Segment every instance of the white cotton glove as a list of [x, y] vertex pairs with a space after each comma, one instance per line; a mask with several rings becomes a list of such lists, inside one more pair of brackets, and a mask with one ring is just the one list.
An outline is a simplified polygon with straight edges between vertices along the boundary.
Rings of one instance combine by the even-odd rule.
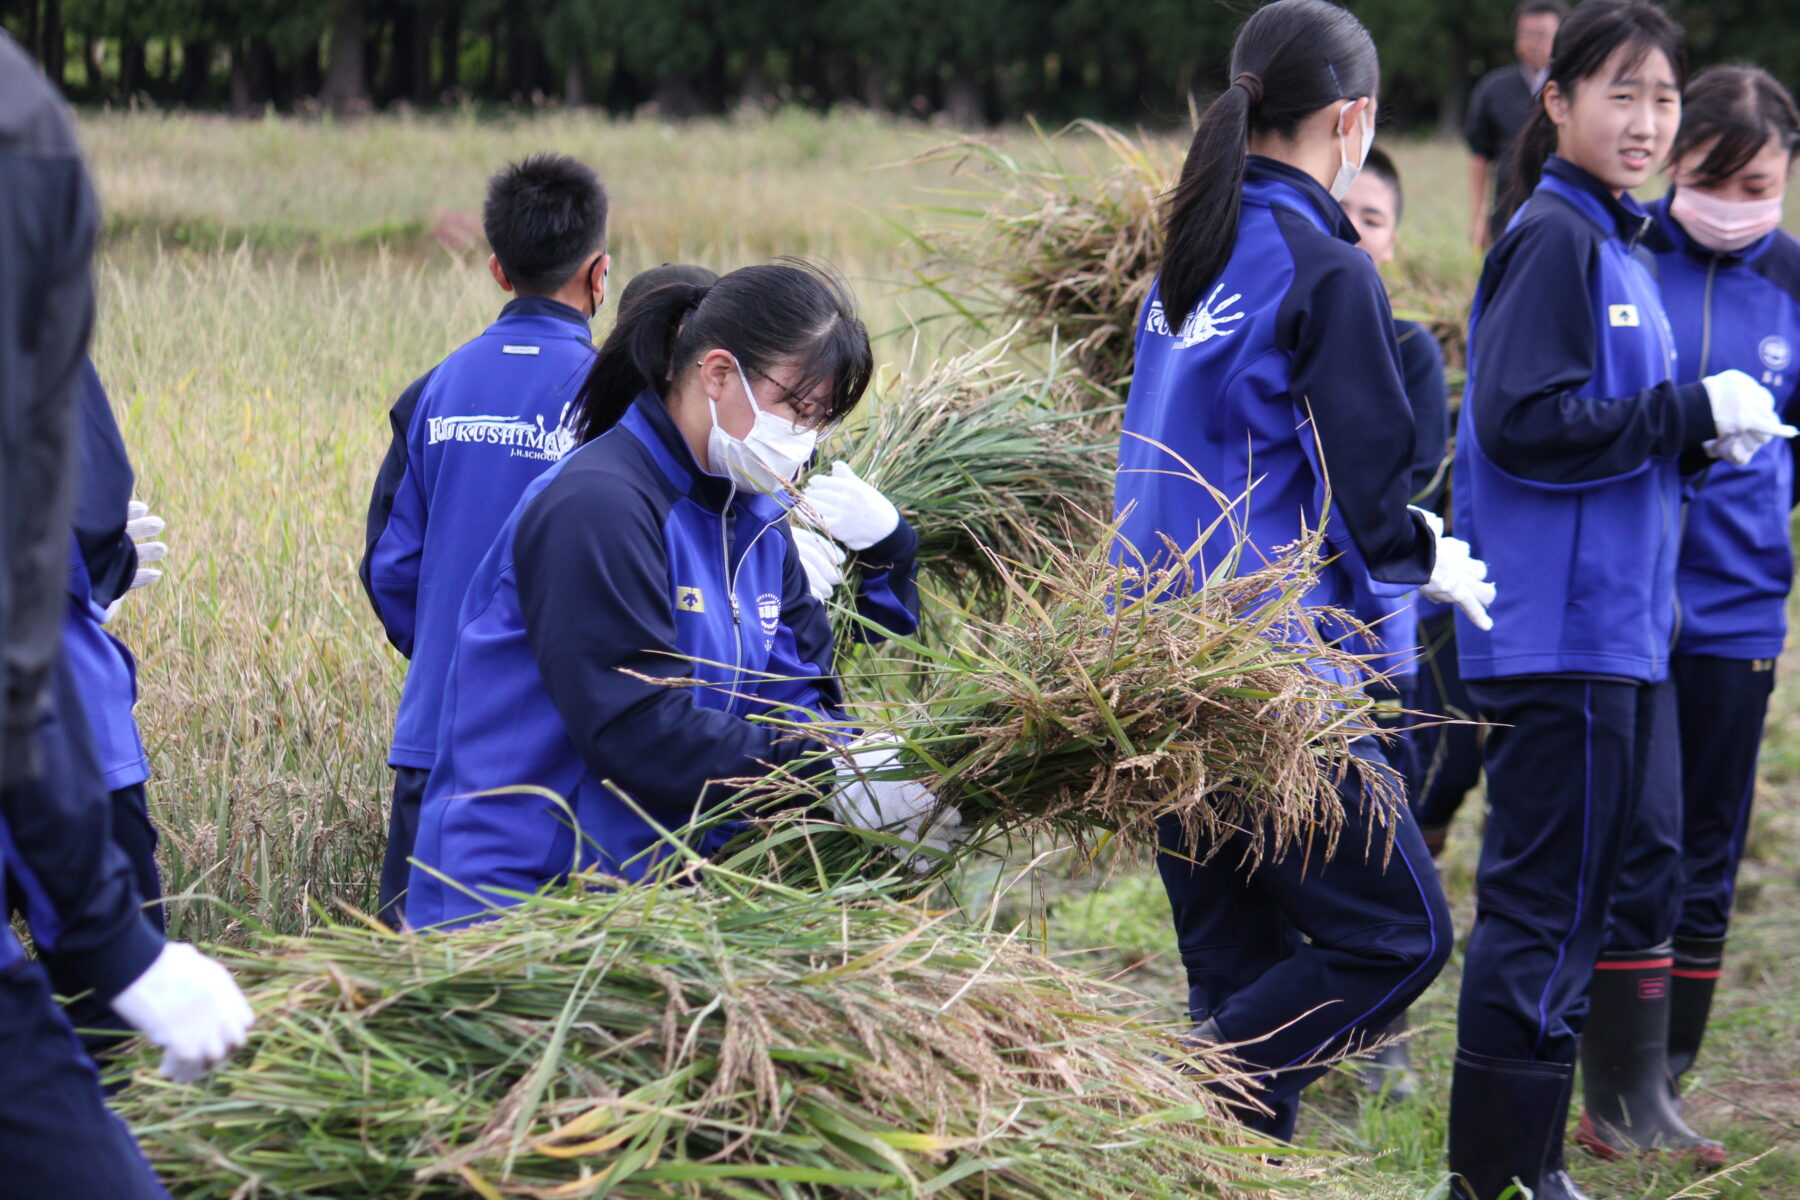
[[[899, 747], [890, 737], [873, 737], [852, 745], [837, 769], [838, 787], [828, 803], [843, 824], [866, 830], [886, 832], [920, 847], [946, 855], [969, 834], [963, 827], [959, 809], [940, 806], [935, 796], [918, 782], [872, 778], [899, 758]], [[939, 861], [927, 855], [914, 855], [901, 846], [891, 851], [916, 873], [925, 874]]]
[[1704, 449], [1713, 456], [1740, 466], [1745, 465], [1760, 447], [1776, 437], [1793, 438], [1800, 430], [1779, 420], [1771, 392], [1743, 371], [1732, 369], [1708, 377], [1702, 381], [1708, 396], [1718, 436], [1704, 443]]
[[168, 943], [147, 969], [111, 1002], [115, 1013], [165, 1052], [159, 1073], [180, 1083], [194, 1082], [243, 1046], [254, 1017], [248, 1002], [225, 968], [186, 943]]
[[1442, 520], [1438, 515], [1413, 506], [1411, 511], [1421, 515], [1436, 540], [1436, 559], [1430, 580], [1420, 590], [1422, 595], [1435, 602], [1452, 604], [1462, 611], [1479, 630], [1490, 631], [1494, 625], [1487, 609], [1496, 597], [1495, 585], [1486, 581], [1487, 568], [1485, 563], [1473, 557], [1466, 541], [1445, 534]]
[[138, 569], [128, 590], [136, 590], [159, 582], [163, 576], [163, 570], [146, 565], [159, 562], [166, 556], [168, 548], [165, 542], [151, 540], [164, 531], [166, 523], [162, 518], [151, 513], [147, 505], [133, 498], [128, 504], [126, 535], [137, 544]]
[[831, 474], [814, 476], [804, 487], [803, 494], [807, 506], [823, 523], [825, 532], [854, 551], [868, 549], [892, 534], [899, 527], [900, 515], [895, 505], [878, 490], [860, 479], [846, 462], [839, 460], [833, 462]]
[[807, 578], [809, 593], [822, 603], [828, 600], [834, 590], [845, 581], [843, 566], [847, 557], [845, 550], [830, 539], [812, 530], [795, 525], [792, 530], [799, 558]]

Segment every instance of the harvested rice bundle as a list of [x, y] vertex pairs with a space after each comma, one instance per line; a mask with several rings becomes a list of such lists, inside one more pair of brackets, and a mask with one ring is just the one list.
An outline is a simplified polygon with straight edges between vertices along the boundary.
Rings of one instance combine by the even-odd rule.
[[1162, 251], [1161, 198], [1179, 173], [1181, 146], [1142, 135], [1135, 138], [1098, 122], [1075, 121], [1059, 135], [1040, 137], [1045, 161], [1039, 164], [1011, 154], [981, 139], [966, 139], [926, 154], [925, 158], [965, 158], [984, 166], [992, 181], [977, 210], [950, 213], [977, 220], [921, 233], [918, 240], [973, 272], [982, 294], [957, 302], [978, 317], [1022, 321], [1022, 344], [1057, 345], [1085, 377], [1122, 400], [1131, 371], [1136, 319], [1153, 282]]
[[307, 937], [272, 938], [233, 965], [261, 1018], [247, 1051], [206, 1084], [185, 1087], [149, 1075], [147, 1058], [119, 1103], [153, 1163], [177, 1195], [194, 1198], [669, 1197], [933, 1196], [990, 1200], [1224, 1195], [1273, 1178], [1203, 1084], [1231, 1082], [1223, 1063], [1194, 1057], [1178, 1068], [1156, 1058], [1175, 1044], [1125, 1011], [1125, 992], [1059, 966], [1012, 939], [873, 895], [799, 893], [701, 868], [699, 882], [539, 897], [486, 924], [428, 937], [334, 923]]
[[[1099, 514], [1109, 506], [1116, 447], [1111, 439], [1096, 439], [1083, 421], [1069, 414], [1059, 397], [1081, 384], [1054, 371], [1030, 374], [1005, 361], [1010, 342], [1006, 339], [934, 365], [917, 381], [896, 375], [872, 396], [856, 427], [842, 435], [850, 464], [859, 475], [893, 500], [920, 536], [920, 566], [961, 596], [997, 580], [993, 555], [1012, 560], [1034, 553], [1041, 542], [1062, 547], [1091, 544], [1099, 532]], [[821, 458], [829, 464], [833, 446]]]
[[[1154, 846], [1158, 821], [1172, 816], [1203, 854], [1242, 832], [1251, 860], [1302, 843], [1334, 852], [1344, 816], [1339, 785], [1352, 777], [1371, 803], [1396, 810], [1402, 798], [1392, 771], [1356, 757], [1350, 744], [1374, 732], [1370, 702], [1357, 682], [1370, 674], [1369, 664], [1332, 644], [1318, 626], [1329, 621], [1332, 639], [1359, 627], [1347, 614], [1307, 608], [1301, 601], [1313, 584], [1321, 546], [1315, 535], [1268, 564], [1229, 563], [1191, 589], [1186, 568], [1115, 564], [1100, 550], [1079, 557], [1047, 547], [1037, 566], [994, 561], [1009, 603], [998, 616], [967, 612], [948, 647], [904, 643], [925, 667], [906, 676], [920, 690], [858, 715], [859, 727], [895, 738], [904, 753], [874, 779], [916, 779], [986, 831], [1091, 839], [1106, 832], [1127, 845]], [[861, 869], [872, 854], [870, 836], [819, 822], [808, 829], [808, 845], [771, 856], [769, 840], [756, 847], [768, 871], [788, 866], [838, 879]], [[755, 855], [747, 852], [728, 861], [749, 868]], [[1364, 846], [1353, 852], [1386, 853], [1387, 846]]]

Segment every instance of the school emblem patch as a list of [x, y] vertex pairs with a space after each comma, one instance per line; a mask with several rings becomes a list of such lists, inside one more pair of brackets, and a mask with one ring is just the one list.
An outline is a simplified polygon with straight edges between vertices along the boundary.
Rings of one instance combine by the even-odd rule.
[[1615, 304], [1608, 306], [1609, 323], [1612, 327], [1621, 328], [1635, 328], [1640, 326], [1639, 312], [1636, 306], [1632, 304]]
[[679, 586], [676, 588], [675, 603], [677, 611], [701, 614], [705, 613], [705, 604], [702, 592], [699, 588]]
[[1760, 358], [1765, 367], [1772, 371], [1784, 371], [1791, 364], [1791, 346], [1783, 336], [1773, 335], [1762, 339], [1758, 348]]

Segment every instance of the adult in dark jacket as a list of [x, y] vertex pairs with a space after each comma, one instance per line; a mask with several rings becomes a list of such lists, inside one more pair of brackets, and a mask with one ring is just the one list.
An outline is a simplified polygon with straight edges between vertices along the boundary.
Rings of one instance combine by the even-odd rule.
[[1509, 154], [1511, 143], [1529, 119], [1538, 92], [1544, 84], [1556, 31], [1569, 10], [1564, 0], [1522, 0], [1514, 11], [1512, 26], [1516, 61], [1484, 74], [1471, 93], [1465, 117], [1464, 136], [1470, 152], [1471, 238], [1482, 250], [1491, 245], [1505, 229], [1506, 215], [1500, 212], [1499, 201], [1508, 194], [1511, 184]]
[[[241, 1045], [252, 1015], [226, 971], [187, 946], [166, 944], [143, 920], [129, 865], [110, 840], [105, 790], [92, 757], [79, 697], [59, 651], [77, 464], [76, 391], [93, 310], [90, 265], [98, 224], [95, 203], [67, 113], [52, 88], [9, 37], [0, 32], [0, 526], [8, 543], [0, 571], [0, 884], [20, 894], [34, 942], [60, 956], [79, 979], [165, 1050], [165, 1070], [185, 1077], [199, 1074]], [[167, 1198], [124, 1127], [104, 1106], [97, 1076], [52, 997], [46, 974], [8, 930], [0, 931], [0, 1156], [0, 1197], [36, 1200], [49, 1195]]]

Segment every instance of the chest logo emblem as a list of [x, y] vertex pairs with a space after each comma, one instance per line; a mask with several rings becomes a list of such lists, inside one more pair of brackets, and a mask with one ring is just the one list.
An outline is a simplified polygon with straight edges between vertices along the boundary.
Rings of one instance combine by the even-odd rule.
[[675, 594], [675, 604], [677, 611], [701, 614], [705, 613], [705, 603], [701, 589], [694, 587], [677, 586]]
[[1637, 306], [1630, 304], [1614, 304], [1608, 306], [1609, 325], [1616, 328], [1634, 328], [1639, 327], [1641, 323]]
[[762, 593], [757, 598], [757, 612], [760, 625], [766, 638], [773, 638], [779, 627], [781, 612], [781, 601], [779, 596], [771, 593]]
[[1763, 364], [1771, 371], [1783, 371], [1791, 364], [1791, 346], [1784, 337], [1776, 335], [1763, 338], [1758, 347], [1759, 355]]
[[1224, 327], [1241, 320], [1245, 315], [1244, 311], [1226, 312], [1243, 298], [1240, 292], [1220, 300], [1224, 284], [1218, 284], [1203, 304], [1187, 317], [1178, 334], [1169, 328], [1161, 300], [1153, 302], [1146, 316], [1146, 330], [1165, 336], [1179, 336], [1181, 349], [1185, 349], [1218, 337], [1227, 336], [1237, 331]]

